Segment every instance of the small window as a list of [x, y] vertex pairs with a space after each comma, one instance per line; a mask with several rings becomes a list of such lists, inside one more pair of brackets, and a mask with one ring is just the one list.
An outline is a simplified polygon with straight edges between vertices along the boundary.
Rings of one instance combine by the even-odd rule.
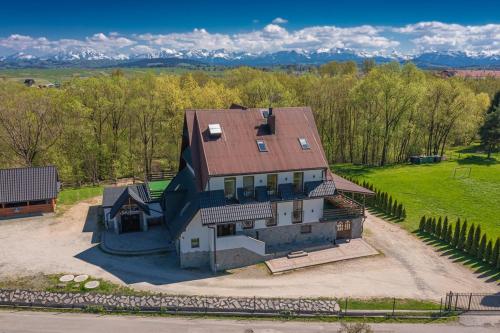
[[222, 132], [222, 130], [220, 124], [210, 124], [208, 125], [209, 129], [209, 134], [214, 137], [216, 137], [221, 136]]
[[252, 220], [246, 220], [248, 221], [243, 221], [242, 224], [242, 228], [245, 229], [253, 229], [254, 227], [254, 221]]
[[191, 248], [199, 248], [200, 244], [199, 238], [192, 238], [191, 241]]
[[266, 152], [268, 151], [267, 146], [265, 142], [266, 141], [261, 140], [257, 140], [257, 142], [258, 148], [260, 152]]
[[301, 226], [300, 230], [301, 234], [308, 234], [312, 232], [312, 226], [310, 225], [301, 225]]
[[301, 146], [301, 147], [303, 150], [307, 150], [310, 149], [310, 146], [306, 139], [307, 138], [299, 138], [299, 142]]

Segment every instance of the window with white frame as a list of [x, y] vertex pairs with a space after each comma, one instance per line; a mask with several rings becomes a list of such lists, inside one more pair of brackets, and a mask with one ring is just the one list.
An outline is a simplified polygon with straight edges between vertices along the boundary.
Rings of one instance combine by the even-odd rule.
[[192, 238], [191, 241], [191, 248], [199, 248], [200, 246], [200, 242], [199, 238]]

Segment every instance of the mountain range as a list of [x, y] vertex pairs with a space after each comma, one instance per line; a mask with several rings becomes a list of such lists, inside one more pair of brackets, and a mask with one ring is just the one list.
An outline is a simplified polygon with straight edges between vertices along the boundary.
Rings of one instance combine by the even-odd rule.
[[373, 59], [377, 63], [385, 63], [393, 61], [403, 62], [411, 61], [421, 68], [435, 69], [444, 68], [469, 68], [500, 69], [500, 55], [494, 55], [483, 53], [472, 54], [464, 52], [427, 52], [419, 54], [409, 55], [398, 54], [382, 55], [367, 54], [348, 49], [326, 49], [281, 51], [269, 53], [255, 53], [230, 51], [222, 49], [214, 50], [199, 49], [185, 50], [163, 49], [157, 52], [138, 54], [107, 54], [87, 48], [43, 56], [38, 56], [23, 52], [19, 52], [8, 56], [0, 57], [0, 68], [39, 68], [82, 67], [94, 68], [111, 67], [150, 67], [203, 66], [211, 65], [220, 66], [238, 66], [242, 65], [255, 66], [300, 65], [319, 65], [331, 61], [345, 61], [352, 60], [359, 63], [366, 59]]

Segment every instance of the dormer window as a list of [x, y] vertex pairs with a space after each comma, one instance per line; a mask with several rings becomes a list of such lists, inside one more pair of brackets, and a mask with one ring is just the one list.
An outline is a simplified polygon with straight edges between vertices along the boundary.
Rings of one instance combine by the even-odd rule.
[[269, 110], [267, 109], [261, 109], [260, 111], [263, 118], [267, 119], [269, 115]]
[[310, 148], [310, 146], [307, 140], [305, 139], [307, 138], [299, 138], [299, 142], [302, 149], [305, 150], [309, 150]]
[[268, 151], [267, 146], [264, 140], [257, 140], [257, 145], [260, 152], [266, 152]]
[[213, 137], [220, 137], [222, 133], [222, 130], [220, 124], [209, 124], [208, 127], [210, 136]]

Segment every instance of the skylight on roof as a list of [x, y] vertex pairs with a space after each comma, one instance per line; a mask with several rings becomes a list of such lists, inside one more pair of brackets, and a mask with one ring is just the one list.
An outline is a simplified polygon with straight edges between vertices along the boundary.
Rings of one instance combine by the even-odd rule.
[[301, 146], [301, 147], [303, 150], [307, 150], [310, 149], [310, 146], [306, 139], [307, 138], [299, 138], [299, 142]]
[[265, 142], [266, 141], [261, 140], [257, 140], [257, 142], [258, 148], [260, 152], [266, 152], [268, 151], [267, 146]]
[[267, 119], [269, 116], [269, 110], [267, 109], [262, 109], [260, 110], [263, 118]]
[[215, 137], [216, 136], [221, 136], [222, 132], [222, 130], [220, 124], [209, 124], [208, 126], [210, 135]]

